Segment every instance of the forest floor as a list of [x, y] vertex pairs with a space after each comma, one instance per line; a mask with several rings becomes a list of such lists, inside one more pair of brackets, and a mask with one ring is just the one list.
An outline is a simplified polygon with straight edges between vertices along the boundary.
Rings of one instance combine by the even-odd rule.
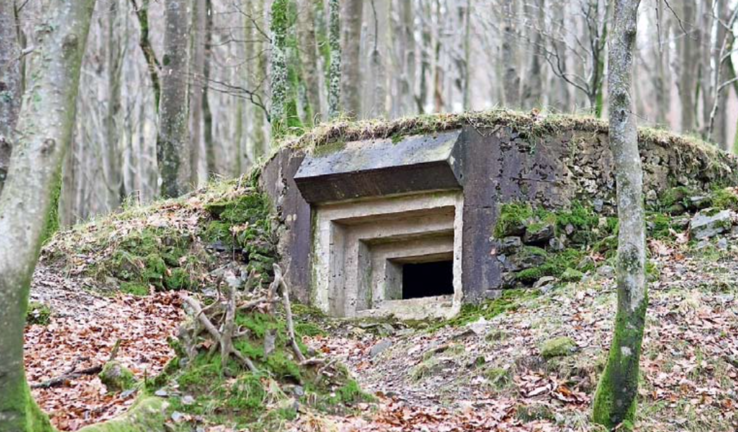
[[[244, 430], [237, 417], [208, 416], [224, 407], [213, 397], [231, 397], [235, 381], [206, 379], [210, 393], [201, 399], [174, 376], [161, 374], [173, 358], [185, 374], [185, 359], [173, 349], [183, 340], [179, 327], [187, 317], [182, 308], [184, 295], [201, 295], [203, 301], [212, 301], [224, 282], [223, 269], [245, 276], [270, 268], [269, 232], [258, 230], [268, 211], [254, 189], [240, 178], [183, 200], [135, 209], [58, 234], [44, 250], [32, 284], [31, 299], [34, 304], [26, 331], [26, 372], [36, 400], [59, 430], [70, 431], [111, 418], [129, 408], [142, 392], [164, 397], [181, 411], [169, 412], [168, 430], [226, 431]], [[302, 333], [305, 352], [345, 366], [364, 391], [376, 397], [370, 403], [353, 390], [344, 394], [334, 388], [310, 393], [307, 383], [278, 382], [280, 425], [265, 430], [323, 431], [595, 431], [589, 420], [591, 401], [608, 352], [615, 312], [616, 295], [611, 262], [599, 256], [598, 266], [578, 282], [553, 284], [540, 289], [510, 289], [500, 298], [464, 308], [459, 316], [449, 321], [343, 320], [327, 318], [305, 307], [295, 308], [297, 324], [325, 330]], [[686, 233], [673, 232], [665, 240], [649, 240], [651, 262], [648, 317], [643, 347], [637, 429], [651, 431], [738, 431], [738, 232], [705, 242], [689, 241]], [[113, 393], [100, 381], [99, 370], [112, 357], [130, 370], [145, 386]], [[264, 340], [252, 339], [252, 354], [270, 374], [269, 363]], [[246, 234], [239, 252], [222, 252], [231, 235]], [[269, 396], [258, 401], [256, 422], [269, 413]], [[256, 311], [243, 319], [256, 332], [264, 315]], [[200, 359], [210, 361], [207, 344], [202, 342]], [[164, 384], [157, 384], [156, 375], [164, 376]], [[59, 376], [52, 387], [41, 388]]]
[[[327, 416], [318, 430], [405, 431], [461, 431], [506, 430], [539, 431], [592, 430], [587, 417], [597, 377], [604, 363], [611, 333], [615, 299], [614, 282], [608, 271], [602, 271], [580, 282], [564, 285], [543, 294], [507, 298], [470, 311], [448, 325], [383, 321], [340, 321], [323, 318], [328, 334], [311, 338], [308, 344], [345, 363], [364, 390], [377, 396], [377, 404], [363, 404], [350, 416]], [[731, 238], [725, 251], [709, 245], [701, 250], [651, 241], [651, 252], [660, 276], [651, 282], [647, 329], [644, 343], [638, 424], [641, 431], [733, 431], [738, 429], [738, 298], [738, 240]], [[167, 343], [183, 317], [177, 292], [160, 293], [144, 296], [96, 294], [91, 288], [95, 281], [62, 275], [56, 270], [40, 266], [33, 283], [32, 300], [46, 303], [52, 311], [49, 325], [29, 325], [26, 335], [26, 361], [29, 383], [36, 384], [69, 372], [105, 363], [118, 339], [122, 342], [116, 358], [141, 378], [155, 376], [174, 354]], [[108, 419], [126, 409], [134, 401], [134, 394], [108, 393], [96, 375], [82, 375], [58, 387], [34, 390], [34, 396], [60, 430], [75, 430], [84, 425]], [[545, 341], [565, 336], [573, 341], [560, 356], [544, 359], [540, 350]], [[286, 429], [311, 430], [298, 419]], [[210, 430], [231, 430], [223, 426]]]

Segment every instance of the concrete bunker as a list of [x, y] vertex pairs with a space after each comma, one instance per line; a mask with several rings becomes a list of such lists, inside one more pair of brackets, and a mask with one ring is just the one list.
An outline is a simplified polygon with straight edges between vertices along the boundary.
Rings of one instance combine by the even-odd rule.
[[[403, 319], [453, 316], [464, 303], [495, 297], [511, 286], [506, 279], [522, 261], [537, 261], [537, 255], [512, 257], [505, 251], [512, 246], [493, 234], [502, 207], [508, 203], [524, 203], [550, 210], [570, 208], [573, 202], [585, 201], [594, 204], [600, 217], [615, 215], [615, 188], [612, 157], [608, 147], [606, 122], [564, 116], [551, 121], [506, 111], [438, 117], [443, 122], [417, 127], [417, 119], [398, 120], [389, 124], [343, 124], [339, 131], [311, 133], [284, 147], [263, 167], [262, 184], [277, 208], [281, 221], [280, 250], [289, 281], [299, 298], [332, 315], [354, 317], [393, 315]], [[736, 185], [738, 168], [735, 159], [703, 144], [662, 132], [640, 131], [646, 200], [656, 200], [665, 190], [682, 185], [706, 191], [715, 180]], [[536, 249], [522, 245], [528, 251]]]
[[[450, 316], [457, 311], [461, 303], [461, 241], [463, 233], [463, 197], [455, 155], [460, 131], [454, 131], [434, 136], [418, 136], [398, 142], [390, 140], [349, 143], [336, 151], [307, 156], [293, 178], [302, 196], [311, 205], [314, 221], [311, 254], [313, 303], [322, 309], [337, 316], [361, 316], [393, 314], [407, 318], [421, 316]], [[443, 274], [445, 284], [423, 284], [423, 269]]]

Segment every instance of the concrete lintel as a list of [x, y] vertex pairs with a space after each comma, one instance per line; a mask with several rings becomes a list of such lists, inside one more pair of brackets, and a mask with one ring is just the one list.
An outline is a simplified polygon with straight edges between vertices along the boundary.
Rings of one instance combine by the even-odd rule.
[[458, 146], [461, 129], [433, 135], [421, 135], [406, 137], [398, 142], [388, 139], [350, 142], [329, 152], [317, 151], [305, 158], [294, 178], [298, 188], [305, 200], [311, 203], [330, 202], [376, 196], [421, 192], [433, 190], [460, 190], [462, 183], [460, 153]]

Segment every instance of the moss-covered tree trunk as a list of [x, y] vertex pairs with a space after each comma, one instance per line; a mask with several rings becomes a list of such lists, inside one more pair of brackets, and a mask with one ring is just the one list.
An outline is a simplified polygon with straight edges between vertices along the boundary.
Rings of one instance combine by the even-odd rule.
[[633, 52], [636, 39], [637, 15], [639, 0], [615, 0], [613, 24], [609, 41], [608, 76], [610, 126], [609, 132], [611, 148], [615, 164], [619, 226], [617, 269], [618, 300], [614, 334], [607, 364], [599, 383], [594, 402], [593, 421], [610, 429], [622, 424], [625, 429], [632, 429], [634, 420], [639, 372], [639, 364], [647, 304], [647, 291], [645, 275], [646, 253], [644, 212], [642, 195], [643, 177], [633, 102], [630, 95], [633, 69]]
[[157, 139], [157, 159], [161, 182], [160, 194], [164, 197], [176, 197], [190, 190], [191, 186], [190, 181], [189, 102], [188, 79], [189, 71], [188, 2], [183, 0], [165, 0], [165, 11], [164, 53], [162, 58], [161, 85], [161, 96], [159, 108], [159, 129]]
[[271, 105], [270, 110], [270, 116], [273, 136], [277, 137], [284, 132], [283, 129], [287, 124], [287, 107], [290, 96], [290, 87], [289, 83], [286, 50], [286, 36], [288, 20], [288, 8], [289, 4], [288, 0], [275, 0], [271, 9], [271, 53], [270, 88], [271, 92], [270, 101]]
[[38, 408], [32, 398], [26, 380], [23, 363], [23, 333], [31, 279], [37, 260], [45, 226], [52, 202], [51, 192], [57, 177], [72, 135], [81, 64], [95, 0], [50, 0], [44, 22], [38, 26], [37, 39], [30, 63], [32, 77], [19, 117], [18, 134], [4, 191], [0, 199], [0, 305], [0, 413], [0, 432], [35, 432], [53, 430], [47, 418]]
[[328, 115], [331, 120], [339, 115], [341, 107], [341, 72], [342, 68], [341, 64], [340, 25], [340, 8], [338, 0], [329, 0], [329, 20], [330, 18], [329, 28], [330, 63], [328, 71]]
[[21, 88], [20, 47], [18, 43], [14, 1], [10, 0], [0, 0], [0, 194], [2, 193], [4, 182], [7, 174], [12, 148], [12, 131], [15, 126], [20, 108]]

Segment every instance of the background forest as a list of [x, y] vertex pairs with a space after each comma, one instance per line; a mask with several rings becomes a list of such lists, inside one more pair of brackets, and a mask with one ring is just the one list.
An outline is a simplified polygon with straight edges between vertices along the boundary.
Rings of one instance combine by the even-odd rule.
[[[114, 210], [126, 201], [147, 203], [159, 195], [160, 184], [156, 161], [157, 134], [165, 131], [161, 116], [188, 118], [176, 155], [188, 170], [178, 173], [186, 190], [203, 185], [212, 177], [233, 177], [269, 153], [270, 134], [299, 134], [301, 129], [337, 116], [364, 118], [393, 118], [426, 113], [455, 112], [500, 106], [530, 110], [587, 113], [604, 118], [608, 21], [608, 0], [342, 0], [195, 0], [191, 3], [159, 0], [104, 0], [96, 6], [83, 64], [73, 145], [64, 165], [59, 214], [63, 226]], [[731, 55], [736, 7], [729, 0], [645, 0], [641, 6], [635, 66], [634, 95], [640, 124], [649, 124], [700, 136], [727, 150], [733, 149], [738, 118], [735, 70]], [[34, 36], [45, 1], [15, 1], [20, 57], [34, 49]], [[168, 3], [188, 4], [176, 13], [166, 13]], [[159, 111], [160, 93], [165, 105], [177, 112]], [[173, 34], [165, 48], [165, 35], [170, 27]]]

